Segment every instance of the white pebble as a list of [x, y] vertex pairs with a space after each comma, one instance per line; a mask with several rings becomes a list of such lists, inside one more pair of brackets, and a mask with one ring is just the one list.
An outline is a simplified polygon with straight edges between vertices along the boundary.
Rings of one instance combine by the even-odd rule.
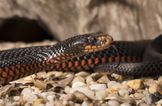
[[89, 106], [91, 104], [89, 102], [85, 101], [80, 105], [83, 106]]
[[127, 103], [123, 103], [119, 106], [131, 106], [131, 104]]
[[91, 76], [89, 76], [86, 78], [86, 82], [88, 85], [95, 84], [96, 83]]
[[119, 102], [114, 100], [110, 100], [109, 102], [108, 100], [108, 105], [111, 106], [119, 106]]
[[102, 100], [106, 98], [108, 94], [106, 91], [107, 90], [103, 90], [99, 91], [96, 91], [96, 95], [95, 95], [97, 100]]
[[79, 76], [78, 76], [74, 78], [72, 82], [72, 83], [79, 82], [85, 83], [85, 79], [83, 77]]
[[48, 101], [53, 102], [55, 97], [54, 95], [48, 95], [47, 98]]
[[28, 88], [24, 88], [26, 89], [22, 89], [24, 90], [21, 92], [23, 96], [23, 99], [29, 103], [31, 103], [37, 99], [38, 99], [37, 95], [33, 94], [33, 93], [32, 89]]
[[81, 82], [75, 82], [72, 84], [72, 88], [76, 88], [81, 87], [85, 85], [85, 83]]
[[110, 88], [113, 86], [121, 86], [121, 84], [115, 81], [110, 81], [110, 83], [109, 81], [107, 85], [109, 89]]
[[67, 86], [65, 88], [65, 93], [69, 94], [68, 93], [73, 89], [71, 87]]
[[5, 104], [5, 103], [1, 98], [0, 100], [0, 106], [4, 106]]
[[28, 95], [32, 93], [32, 89], [30, 88], [24, 88], [21, 93], [23, 95]]
[[45, 99], [47, 99], [47, 96], [50, 95], [54, 95], [56, 93], [52, 92], [44, 92], [40, 94], [41, 97]]
[[[14, 96], [14, 98], [12, 98], [16, 101], [19, 101], [20, 100], [20, 96]], [[1, 106], [1, 105], [0, 104], [0, 106]]]
[[75, 93], [73, 92], [78, 91], [82, 93], [88, 97], [89, 98], [94, 100], [95, 99], [94, 92], [92, 91], [87, 87], [78, 87], [74, 89], [73, 88], [71, 93]]
[[147, 104], [151, 104], [152, 103], [152, 99], [150, 95], [149, 94], [147, 95], [143, 98]]
[[106, 85], [104, 84], [94, 84], [90, 86], [90, 89], [94, 91], [105, 90], [106, 89]]
[[124, 97], [129, 95], [129, 93], [128, 89], [121, 89], [118, 91], [119, 95]]

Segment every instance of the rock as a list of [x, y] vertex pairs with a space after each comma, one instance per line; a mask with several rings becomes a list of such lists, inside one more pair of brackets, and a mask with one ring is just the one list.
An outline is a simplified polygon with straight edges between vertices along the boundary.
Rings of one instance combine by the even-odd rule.
[[148, 87], [150, 88], [148, 89], [150, 93], [154, 93], [157, 92], [158, 86], [157, 84], [154, 84]]
[[152, 99], [150, 95], [148, 94], [147, 96], [146, 94], [144, 98], [143, 98], [146, 103], [147, 104], [151, 105], [152, 103]]
[[121, 84], [115, 81], [111, 81], [107, 83], [108, 88], [110, 88], [114, 86], [120, 86], [121, 88]]
[[158, 82], [162, 82], [162, 76], [161, 75], [158, 79]]
[[0, 106], [5, 106], [5, 104], [4, 100], [0, 99]]
[[120, 105], [118, 101], [114, 100], [110, 100], [109, 102], [108, 100], [108, 105], [111, 106], [119, 106]]
[[86, 79], [86, 83], [89, 85], [97, 83], [93, 80], [92, 76], [88, 76]]
[[127, 89], [121, 89], [118, 91], [119, 95], [124, 97], [129, 96], [129, 90]]
[[87, 87], [86, 87], [82, 86], [84, 87], [79, 87], [73, 88], [71, 93], [77, 91], [82, 93], [88, 97], [89, 98], [93, 100], [95, 99], [95, 93], [92, 91]]
[[127, 103], [123, 103], [119, 106], [133, 106], [131, 104]]
[[82, 106], [90, 106], [90, 103], [88, 101], [84, 101], [81, 105]]
[[38, 96], [34, 94], [33, 93], [32, 89], [30, 88], [27, 88], [23, 89], [23, 91], [21, 93], [24, 101], [28, 101], [26, 102], [31, 103], [37, 99], [38, 99]]
[[121, 87], [122, 85], [119, 83], [114, 81], [110, 81], [109, 83], [108, 81], [107, 87], [108, 85], [107, 91], [109, 94], [118, 93], [118, 91]]
[[95, 94], [97, 100], [102, 100], [106, 97], [107, 97], [108, 94], [106, 90], [99, 90], [101, 91], [96, 91]]
[[75, 88], [73, 89], [80, 87], [85, 86], [85, 83], [81, 82], [76, 82], [72, 84], [72, 88]]
[[107, 76], [108, 75], [105, 75], [103, 76], [99, 79], [96, 81], [99, 83], [105, 83], [105, 84], [109, 82], [110, 81]]
[[122, 81], [123, 80], [123, 76], [118, 74], [113, 73], [112, 75], [111, 73], [111, 78], [112, 76], [115, 80], [119, 81]]
[[141, 93], [135, 93], [134, 96], [136, 99], [141, 99], [145, 96]]
[[42, 90], [46, 89], [47, 83], [43, 82], [45, 81], [37, 80], [32, 81], [34, 82], [35, 87], [36, 87]]
[[132, 80], [128, 81], [127, 85], [131, 88], [135, 90], [142, 88], [143, 84], [142, 85], [142, 80], [140, 79], [134, 79], [136, 80]]
[[70, 84], [71, 84], [72, 81], [74, 76], [70, 74], [68, 75], [67, 75], [65, 79], [60, 80], [57, 82], [60, 86], [64, 87]]
[[64, 90], [66, 92], [64, 93], [68, 93], [67, 94], [71, 92], [72, 88], [68, 86], [66, 86]]
[[49, 95], [46, 97], [48, 101], [53, 102], [55, 98], [55, 95]]
[[45, 106], [45, 101], [42, 99], [38, 99], [33, 102], [33, 106]]
[[73, 93], [75, 96], [75, 100], [78, 101], [82, 102], [89, 99], [88, 98], [85, 94], [84, 94], [80, 92], [79, 93], [78, 91]]
[[82, 71], [75, 74], [75, 76], [77, 76], [84, 77], [84, 78], [88, 76], [90, 74], [87, 72]]
[[60, 100], [67, 101], [71, 101], [75, 99], [76, 99], [76, 98], [74, 94], [69, 93], [65, 95], [61, 95]]
[[55, 71], [54, 75], [56, 76], [54, 77], [60, 77], [64, 76], [63, 72], [59, 71]]
[[[19, 101], [20, 100], [20, 96], [14, 96], [14, 98], [12, 98], [16, 101]], [[0, 106], [1, 106], [1, 105], [0, 104]]]
[[162, 106], [162, 99], [157, 102], [157, 106]]
[[106, 85], [104, 84], [94, 84], [90, 86], [90, 89], [94, 91], [96, 91], [105, 90], [106, 89]]
[[83, 77], [79, 76], [78, 76], [74, 78], [72, 82], [72, 83], [79, 82], [85, 83], [85, 79]]
[[46, 100], [47, 100], [47, 96], [51, 95], [55, 95], [55, 92], [44, 92], [39, 95], [39, 96]]

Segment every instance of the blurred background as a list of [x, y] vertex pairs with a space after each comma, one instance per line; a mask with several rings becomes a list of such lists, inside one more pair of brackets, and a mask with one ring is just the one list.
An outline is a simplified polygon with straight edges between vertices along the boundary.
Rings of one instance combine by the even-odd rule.
[[162, 33], [162, 0], [158, 0], [154, 1], [150, 0], [0, 0], [0, 41], [8, 41], [15, 42], [19, 41], [26, 42], [31, 42], [47, 40], [53, 40], [60, 41], [75, 35], [87, 33], [92, 32], [96, 32], [101, 31], [112, 35], [115, 40], [130, 40], [149, 39], [153, 38], [157, 36]]

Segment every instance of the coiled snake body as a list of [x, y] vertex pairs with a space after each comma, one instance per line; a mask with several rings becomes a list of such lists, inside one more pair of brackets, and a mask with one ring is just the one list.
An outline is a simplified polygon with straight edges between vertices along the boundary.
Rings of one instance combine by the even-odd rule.
[[162, 43], [162, 36], [157, 37], [155, 40], [151, 40], [135, 41], [131, 42], [127, 41], [112, 41], [112, 37], [106, 34], [100, 33], [93, 33], [89, 34], [76, 36], [51, 46], [40, 46], [24, 48], [20, 48], [0, 51], [0, 84], [4, 85], [11, 81], [45, 70], [46, 71], [54, 70], [63, 71], [70, 71], [75, 72], [83, 70], [88, 71], [92, 70], [97, 71], [112, 71], [124, 75], [140, 76], [161, 75], [162, 73], [162, 66], [161, 55], [162, 51], [160, 47]]

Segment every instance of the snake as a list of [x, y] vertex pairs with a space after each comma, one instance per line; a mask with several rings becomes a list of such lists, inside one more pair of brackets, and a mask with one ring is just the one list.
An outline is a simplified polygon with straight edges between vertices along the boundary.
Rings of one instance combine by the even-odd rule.
[[110, 47], [106, 49], [99, 51], [86, 54], [79, 57], [75, 57], [71, 59], [70, 59], [65, 63], [58, 64], [55, 68], [55, 69], [60, 70], [69, 71], [69, 70], [73, 72], [83, 70], [92, 70], [92, 72], [94, 72], [99, 71], [99, 72], [103, 71], [111, 73], [116, 73], [125, 76], [132, 76], [136, 78], [139, 77], [153, 77], [162, 75], [162, 47], [161, 49], [162, 41], [162, 35], [159, 35], [159, 36], [152, 40], [148, 39], [144, 40], [128, 41], [114, 41], [112, 42]]
[[40, 46], [36, 46], [23, 48], [17, 48], [6, 50], [4, 50], [0, 51], [0, 83], [1, 85], [5, 85], [9, 83], [11, 81], [13, 81], [26, 76], [42, 71], [46, 71], [47, 72], [58, 68], [55, 67], [57, 66], [64, 63], [73, 58], [82, 56], [86, 54], [103, 50], [110, 47], [113, 40], [111, 36], [107, 34], [103, 33], [91, 33], [89, 34], [77, 35], [73, 37], [72, 37], [53, 45]]
[[83, 71], [92, 72], [101, 71], [112, 72], [128, 76], [158, 76], [162, 74], [162, 64], [161, 55], [162, 51], [160, 46], [162, 43], [162, 35], [160, 35], [156, 38], [152, 40], [147, 40], [125, 41], [113, 41], [113, 38], [108, 34], [103, 33], [92, 33], [80, 35], [69, 38], [54, 45], [41, 46], [37, 46], [22, 48], [18, 48], [0, 51], [0, 84], [3, 85], [7, 84], [10, 82], [41, 71], [45, 71], [47, 72], [53, 70], [71, 72], [76, 72]]

